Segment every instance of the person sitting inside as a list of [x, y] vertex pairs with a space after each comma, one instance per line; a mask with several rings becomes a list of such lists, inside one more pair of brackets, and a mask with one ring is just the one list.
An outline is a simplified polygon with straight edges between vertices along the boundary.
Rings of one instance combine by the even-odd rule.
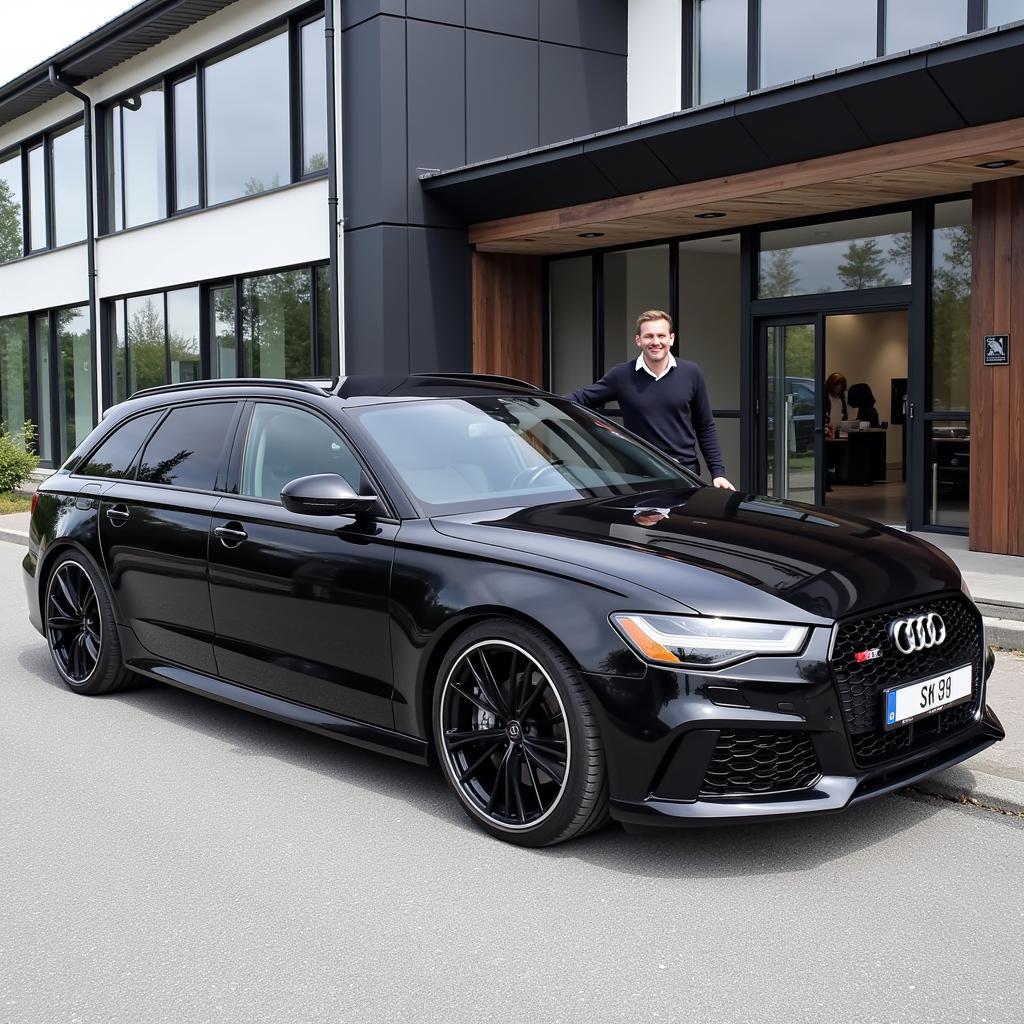
[[849, 389], [847, 399], [849, 405], [856, 408], [856, 414], [855, 418], [861, 422], [867, 422], [870, 428], [879, 428], [880, 420], [875, 404], [875, 398], [868, 384], [863, 382], [852, 385]]

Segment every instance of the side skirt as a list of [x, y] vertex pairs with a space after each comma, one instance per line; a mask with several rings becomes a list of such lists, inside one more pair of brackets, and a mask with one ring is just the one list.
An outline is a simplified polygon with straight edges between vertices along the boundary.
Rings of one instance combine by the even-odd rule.
[[132, 670], [182, 689], [203, 696], [332, 738], [341, 740], [372, 750], [389, 754], [417, 764], [429, 764], [429, 743], [420, 739], [280, 698], [178, 666], [146, 659], [131, 659], [125, 663]]

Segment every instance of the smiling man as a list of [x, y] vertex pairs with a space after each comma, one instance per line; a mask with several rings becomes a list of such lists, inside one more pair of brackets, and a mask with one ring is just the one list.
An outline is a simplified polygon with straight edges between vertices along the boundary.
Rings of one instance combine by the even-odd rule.
[[637, 318], [635, 342], [640, 351], [638, 358], [614, 366], [599, 381], [565, 396], [593, 410], [616, 400], [621, 408], [625, 427], [656, 446], [688, 469], [699, 473], [697, 450], [698, 444], [717, 487], [735, 490], [727, 478], [711, 406], [702, 372], [697, 364], [672, 356], [671, 349], [675, 337], [670, 316], [662, 310], [648, 310]]

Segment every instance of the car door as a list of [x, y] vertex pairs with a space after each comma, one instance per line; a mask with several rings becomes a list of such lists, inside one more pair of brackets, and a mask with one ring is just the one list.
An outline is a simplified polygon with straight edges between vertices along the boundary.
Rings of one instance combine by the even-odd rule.
[[212, 513], [220, 495], [215, 487], [225, 464], [241, 403], [220, 401], [187, 404], [169, 409], [155, 428], [139, 455], [133, 479], [120, 480], [102, 494], [99, 519], [100, 545], [120, 621], [131, 628], [142, 647], [159, 663], [171, 662], [211, 674], [217, 672], [213, 651], [213, 622], [208, 583], [207, 556]]
[[217, 663], [221, 677], [280, 697], [388, 728], [393, 726], [389, 614], [389, 582], [398, 521], [384, 517], [316, 516], [288, 512], [280, 502], [280, 491], [290, 480], [318, 473], [339, 473], [358, 491], [366, 494], [367, 479], [363, 466], [337, 427], [311, 408], [284, 402], [256, 401], [247, 412], [232, 459], [231, 495], [222, 499], [215, 509], [209, 561]]

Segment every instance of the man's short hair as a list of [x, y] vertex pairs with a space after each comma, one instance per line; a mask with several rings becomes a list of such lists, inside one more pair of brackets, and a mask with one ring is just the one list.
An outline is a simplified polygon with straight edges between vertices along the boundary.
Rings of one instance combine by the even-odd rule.
[[652, 309], [644, 312], [639, 315], [636, 322], [636, 335], [639, 336], [642, 331], [642, 327], [644, 323], [657, 320], [666, 320], [669, 326], [669, 333], [673, 332], [673, 324], [671, 316], [666, 312], [662, 310]]

